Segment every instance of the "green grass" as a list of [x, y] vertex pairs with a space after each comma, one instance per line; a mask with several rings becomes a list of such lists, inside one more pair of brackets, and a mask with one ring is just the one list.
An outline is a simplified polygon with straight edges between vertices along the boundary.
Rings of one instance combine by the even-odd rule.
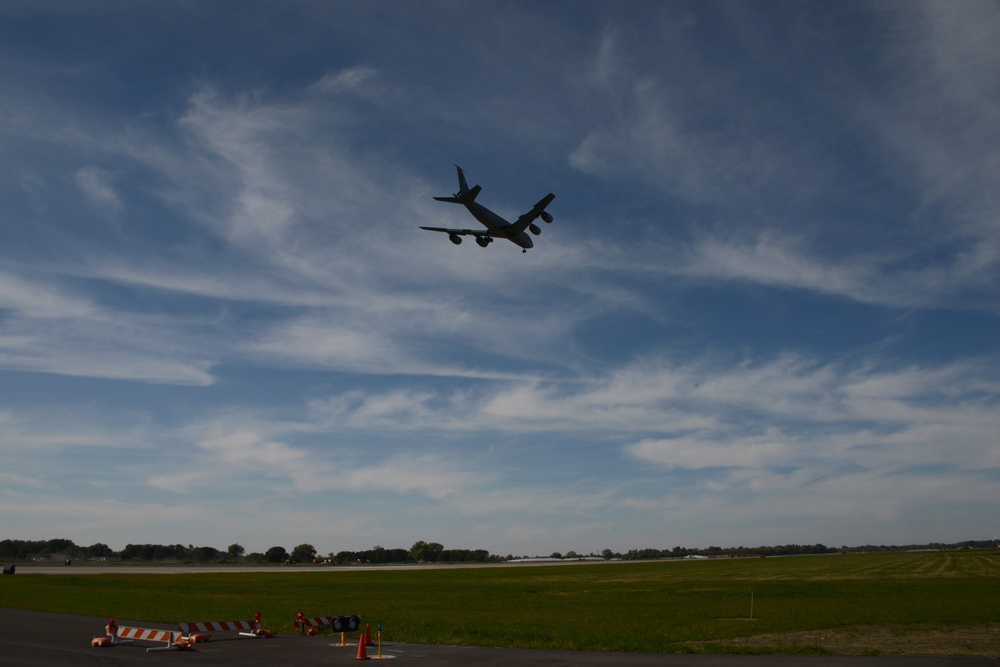
[[[290, 633], [296, 613], [314, 616], [359, 613], [367, 622], [384, 624], [386, 641], [513, 647], [664, 652], [692, 650], [727, 651], [733, 647], [712, 646], [711, 642], [747, 636], [866, 625], [905, 626], [961, 626], [1000, 622], [1000, 551], [964, 551], [729, 560], [565, 565], [556, 567], [416, 568], [405, 570], [323, 571], [195, 574], [166, 575], [126, 574], [64, 575], [20, 574], [0, 579], [0, 606], [168, 623], [244, 619], [262, 611], [265, 628]], [[797, 647], [799, 651], [823, 652], [819, 647]], [[752, 592], [754, 620], [748, 620]]]

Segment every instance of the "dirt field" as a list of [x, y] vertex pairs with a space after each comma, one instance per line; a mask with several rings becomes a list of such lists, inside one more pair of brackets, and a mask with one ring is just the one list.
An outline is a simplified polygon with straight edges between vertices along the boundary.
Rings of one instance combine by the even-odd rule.
[[981, 625], [972, 627], [955, 628], [924, 626], [856, 626], [844, 628], [759, 636], [710, 642], [714, 646], [728, 646], [752, 649], [773, 650], [780, 653], [816, 653], [843, 655], [972, 656], [1000, 658], [1000, 625]]

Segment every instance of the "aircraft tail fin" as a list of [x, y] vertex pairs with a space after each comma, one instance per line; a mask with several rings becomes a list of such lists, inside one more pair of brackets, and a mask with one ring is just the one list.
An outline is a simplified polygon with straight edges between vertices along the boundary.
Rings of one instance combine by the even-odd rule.
[[464, 194], [469, 191], [464, 173], [461, 167], [456, 165], [457, 170], [460, 189], [459, 190], [459, 194]]
[[459, 192], [451, 197], [434, 197], [435, 200], [451, 203], [463, 204], [474, 201], [481, 190], [481, 186], [477, 185], [472, 188], [468, 188], [466, 179], [462, 168], [456, 165], [459, 183]]

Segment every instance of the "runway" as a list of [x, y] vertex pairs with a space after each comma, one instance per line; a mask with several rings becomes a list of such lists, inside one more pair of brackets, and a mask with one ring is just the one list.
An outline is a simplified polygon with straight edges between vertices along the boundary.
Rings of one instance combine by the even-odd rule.
[[[144, 649], [155, 644], [144, 642], [107, 648], [94, 648], [89, 643], [94, 636], [103, 636], [107, 618], [80, 616], [0, 608], [0, 664], [4, 667], [64, 667], [84, 665], [119, 667], [134, 665], [211, 665], [215, 667], [302, 667], [358, 664], [356, 639], [348, 639], [354, 646], [338, 648], [339, 637], [323, 636], [280, 635], [272, 639], [242, 638], [223, 639], [197, 644], [192, 650], [148, 653]], [[382, 645], [382, 653], [392, 667], [411, 665], [443, 667], [519, 666], [532, 667], [763, 667], [962, 667], [997, 666], [997, 661], [987, 658], [775, 656], [646, 654], [488, 648], [391, 643]], [[116, 619], [119, 625], [172, 630], [175, 626], [144, 622], [137, 619]], [[369, 656], [375, 656], [375, 649], [368, 648]]]

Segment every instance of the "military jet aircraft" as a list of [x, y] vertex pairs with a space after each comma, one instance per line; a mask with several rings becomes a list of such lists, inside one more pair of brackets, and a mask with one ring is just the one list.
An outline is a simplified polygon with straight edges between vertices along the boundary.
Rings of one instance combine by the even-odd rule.
[[533, 246], [532, 238], [524, 231], [529, 231], [536, 236], [542, 231], [534, 222], [539, 216], [547, 223], [552, 223], [553, 216], [543, 209], [554, 199], [555, 194], [549, 193], [530, 210], [511, 223], [475, 201], [482, 187], [477, 185], [469, 189], [462, 168], [456, 165], [459, 183], [459, 192], [451, 197], [433, 197], [438, 201], [461, 204], [481, 223], [485, 226], [486, 230], [455, 229], [432, 227], [419, 227], [425, 230], [447, 233], [451, 242], [457, 245], [462, 242], [462, 237], [468, 235], [474, 236], [478, 245], [485, 248], [496, 238], [504, 238], [521, 247], [523, 253]]

